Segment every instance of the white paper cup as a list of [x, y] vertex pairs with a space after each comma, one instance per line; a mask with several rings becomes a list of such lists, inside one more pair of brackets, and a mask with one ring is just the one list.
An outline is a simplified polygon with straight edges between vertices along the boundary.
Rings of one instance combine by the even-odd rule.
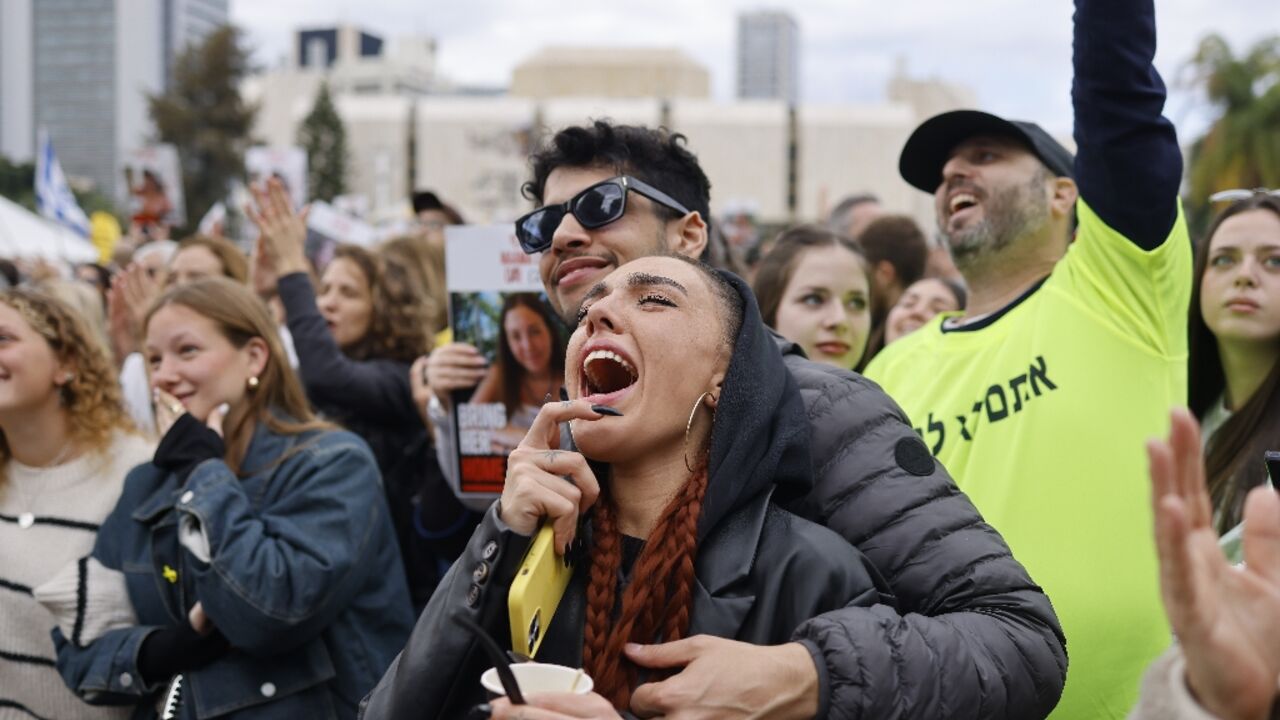
[[[530, 662], [526, 663], [515, 663], [510, 666], [523, 695], [554, 692], [565, 693], [570, 692], [581, 695], [590, 693], [593, 689], [593, 681], [586, 673], [575, 668], [552, 664]], [[494, 697], [506, 695], [495, 668], [490, 668], [481, 675], [481, 685]]]

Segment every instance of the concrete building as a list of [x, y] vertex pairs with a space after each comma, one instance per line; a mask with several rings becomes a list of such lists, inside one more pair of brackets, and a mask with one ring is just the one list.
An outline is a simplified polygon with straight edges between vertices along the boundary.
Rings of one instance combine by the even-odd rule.
[[389, 40], [354, 26], [303, 29], [296, 32], [293, 52], [282, 65], [247, 79], [240, 90], [245, 101], [259, 105], [252, 136], [269, 146], [284, 147], [296, 145], [299, 125], [312, 108], [320, 84], [327, 83], [348, 135], [349, 158], [348, 185], [354, 194], [365, 196], [370, 219], [386, 218], [400, 211], [412, 188], [408, 188], [414, 155], [411, 151], [414, 100], [449, 89], [447, 83], [436, 74], [436, 43], [429, 37], [400, 37]]
[[528, 175], [529, 145], [566, 126], [605, 117], [619, 123], [666, 126], [685, 135], [712, 183], [712, 214], [746, 208], [765, 223], [819, 221], [840, 198], [855, 192], [875, 192], [893, 209], [913, 215], [928, 228], [932, 226], [930, 198], [909, 188], [897, 173], [897, 156], [906, 138], [919, 120], [909, 103], [895, 103], [861, 106], [801, 106], [793, 110], [780, 101], [638, 100], [570, 98], [540, 101], [516, 98], [429, 98], [418, 101], [415, 113], [415, 187], [431, 189], [459, 208], [470, 222], [511, 221], [532, 207], [518, 192]]
[[737, 97], [741, 99], [763, 99], [780, 100], [792, 105], [799, 103], [799, 28], [795, 20], [790, 14], [780, 11], [759, 11], [739, 14], [736, 49]]
[[542, 50], [515, 68], [510, 91], [513, 96], [540, 99], [574, 97], [607, 98], [708, 98], [710, 93], [710, 78], [708, 70], [677, 48], [619, 48], [551, 47]]
[[[595, 51], [559, 50], [540, 53], [517, 69], [510, 96], [478, 96], [433, 92], [416, 95], [384, 85], [377, 93], [362, 93], [349, 86], [335, 98], [348, 132], [352, 161], [350, 193], [366, 196], [372, 221], [406, 215], [407, 197], [413, 189], [432, 189], [474, 223], [510, 221], [532, 208], [519, 190], [529, 176], [528, 153], [544, 138], [564, 127], [603, 118], [621, 123], [668, 127], [685, 135], [712, 183], [713, 215], [746, 208], [761, 221], [774, 224], [823, 220], [830, 208], [846, 194], [870, 191], [882, 197], [889, 208], [913, 215], [926, 227], [933, 226], [930, 198], [911, 189], [897, 175], [897, 157], [908, 134], [924, 116], [972, 103], [971, 92], [939, 82], [895, 75], [886, 87], [891, 99], [879, 104], [826, 106], [793, 105], [783, 99], [722, 102], [679, 94], [680, 83], [643, 86], [644, 64], [657, 58], [673, 67], [688, 68], [691, 62], [678, 53], [610, 51], [638, 61], [630, 70], [621, 61], [604, 68], [588, 68]], [[255, 135], [274, 145], [293, 145], [296, 126], [310, 109], [312, 100], [272, 89], [279, 73], [255, 78], [245, 98], [263, 103]], [[333, 68], [342, 62], [339, 49]]]
[[162, 54], [165, 59], [164, 84], [167, 88], [172, 81], [174, 60], [187, 46], [198, 43], [214, 31], [229, 22], [229, 8], [230, 0], [162, 0], [162, 24], [164, 28], [162, 39]]
[[970, 88], [945, 82], [936, 78], [914, 78], [908, 74], [905, 58], [900, 57], [896, 60], [894, 73], [888, 84], [887, 91], [888, 99], [892, 102], [910, 105], [917, 117], [924, 119], [946, 111], [962, 108], [978, 108], [976, 96]]
[[[447, 89], [435, 70], [436, 41], [428, 37], [403, 37], [388, 42], [376, 35], [352, 26], [340, 26], [332, 28], [302, 29], [295, 34], [294, 52], [282, 65], [247, 79], [241, 88], [243, 99], [261, 106], [255, 127], [255, 134], [268, 140], [268, 144], [289, 145], [294, 143], [298, 123], [312, 105], [320, 84], [327, 81], [332, 96], [348, 95], [418, 97]], [[299, 115], [298, 107], [306, 108]]]
[[345, 95], [335, 98], [335, 106], [346, 128], [349, 157], [347, 186], [367, 198], [368, 219], [375, 221], [394, 218], [413, 190], [409, 185], [412, 158], [407, 150], [410, 144], [413, 100], [407, 97], [386, 95], [373, 97]]
[[788, 204], [790, 167], [789, 156], [789, 113], [786, 104], [778, 101], [746, 101], [731, 103], [686, 100], [671, 103], [669, 127], [688, 136], [688, 146], [697, 156], [712, 185], [712, 213], [718, 216], [730, 208], [749, 209], [759, 218], [782, 219], [791, 216]]
[[430, 189], [456, 208], [467, 221], [475, 223], [513, 219], [527, 211], [529, 203], [521, 197], [520, 188], [528, 174], [528, 160], [539, 112], [534, 102], [527, 99], [508, 97], [477, 98], [457, 97], [433, 97], [418, 101], [415, 113], [415, 171], [413, 182], [415, 189]]
[[0, 25], [0, 152], [19, 163], [34, 159], [36, 128], [47, 127], [64, 169], [72, 180], [88, 180], [108, 195], [116, 195], [121, 182], [119, 169], [124, 153], [145, 143], [153, 132], [145, 96], [162, 92], [174, 58], [191, 42], [199, 40], [227, 20], [227, 0], [4, 0], [4, 21]]

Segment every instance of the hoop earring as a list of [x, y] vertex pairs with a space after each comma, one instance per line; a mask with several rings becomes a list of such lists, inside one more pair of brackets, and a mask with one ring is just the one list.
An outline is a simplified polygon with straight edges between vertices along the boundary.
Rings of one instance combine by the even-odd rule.
[[[697, 470], [689, 464], [687, 451], [692, 424], [697, 411], [706, 396], [711, 395], [710, 390], [701, 394], [696, 401], [691, 411], [686, 427], [683, 449], [683, 457], [686, 467], [691, 474]], [[713, 411], [713, 423], [714, 421], [714, 409]]]
[[257, 389], [259, 385], [259, 379], [256, 375], [250, 377], [247, 382], [248, 390], [252, 391]]

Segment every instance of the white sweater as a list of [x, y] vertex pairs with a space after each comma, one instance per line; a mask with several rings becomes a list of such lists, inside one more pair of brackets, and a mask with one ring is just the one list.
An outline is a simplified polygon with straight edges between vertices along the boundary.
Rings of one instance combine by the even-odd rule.
[[[31, 590], [92, 550], [98, 526], [115, 507], [128, 471], [151, 458], [154, 446], [142, 437], [118, 433], [104, 452], [92, 453], [52, 468], [33, 468], [11, 460], [0, 471], [0, 717], [30, 717], [23, 709], [43, 718], [128, 718], [132, 707], [93, 707], [82, 702], [65, 686], [54, 665], [55, 654], [50, 632], [55, 624], [52, 617], [32, 596]], [[23, 529], [23, 515], [34, 514], [34, 524]]]
[[1128, 720], [1217, 720], [1200, 705], [1189, 691], [1185, 678], [1185, 662], [1179, 647], [1175, 645], [1151, 664], [1144, 677], [1138, 703], [1128, 716]]

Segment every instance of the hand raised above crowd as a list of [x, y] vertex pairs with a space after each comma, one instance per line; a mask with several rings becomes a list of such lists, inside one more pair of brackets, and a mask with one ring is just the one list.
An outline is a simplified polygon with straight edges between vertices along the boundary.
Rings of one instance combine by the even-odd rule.
[[251, 267], [254, 288], [262, 295], [274, 294], [276, 278], [296, 272], [308, 272], [309, 266], [305, 253], [307, 207], [295, 212], [288, 193], [280, 180], [272, 178], [263, 186], [252, 187], [255, 202], [245, 207], [246, 214], [255, 224], [259, 231], [259, 237], [254, 249]]
[[125, 356], [141, 350], [143, 329], [147, 312], [163, 291], [160, 280], [147, 273], [146, 268], [136, 262], [114, 277], [107, 293], [107, 314], [109, 336], [118, 360], [122, 362]]
[[1246, 500], [1243, 541], [1244, 567], [1231, 568], [1218, 545], [1218, 537], [1212, 527], [1212, 508], [1205, 484], [1199, 428], [1186, 409], [1172, 412], [1169, 441], [1151, 440], [1148, 444], [1156, 540], [1161, 569], [1161, 585], [1166, 612], [1183, 651], [1188, 686], [1202, 706], [1217, 717], [1230, 720], [1268, 717], [1277, 695], [1277, 679], [1280, 675], [1280, 498], [1271, 487], [1254, 488]]

